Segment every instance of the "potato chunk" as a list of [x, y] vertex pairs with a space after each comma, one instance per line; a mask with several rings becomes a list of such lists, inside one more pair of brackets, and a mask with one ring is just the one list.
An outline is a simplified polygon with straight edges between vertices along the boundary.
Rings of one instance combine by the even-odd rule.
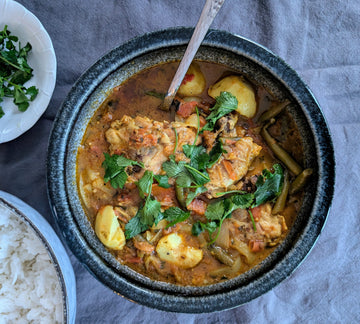
[[159, 257], [162, 261], [166, 261], [174, 264], [182, 268], [186, 269], [194, 267], [200, 262], [203, 256], [203, 250], [199, 249], [186, 245], [185, 241], [182, 235], [176, 233], [172, 233], [161, 238], [158, 243], [156, 248], [156, 252], [158, 253]]
[[204, 90], [206, 85], [206, 81], [204, 76], [199, 67], [197, 64], [192, 63], [189, 68], [187, 72], [181, 85], [178, 90], [178, 94], [182, 96], [196, 96], [201, 94]]
[[111, 249], [117, 250], [121, 250], [124, 246], [126, 241], [124, 233], [121, 228], [112, 206], [108, 205], [101, 208], [98, 213], [96, 217], [95, 226], [95, 232], [98, 237], [103, 244], [107, 247]]
[[250, 85], [245, 82], [238, 76], [233, 75], [224, 78], [219, 81], [213, 85], [209, 87], [208, 92], [209, 96], [215, 98], [219, 96], [221, 92], [229, 92], [237, 98], [238, 102], [238, 106], [236, 111], [240, 114], [249, 118], [253, 117], [256, 112], [256, 105], [255, 94], [253, 89]]

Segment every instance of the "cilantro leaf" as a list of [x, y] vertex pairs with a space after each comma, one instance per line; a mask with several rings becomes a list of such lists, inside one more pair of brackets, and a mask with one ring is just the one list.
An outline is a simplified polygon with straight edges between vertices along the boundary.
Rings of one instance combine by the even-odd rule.
[[189, 218], [190, 214], [190, 212], [186, 212], [181, 209], [177, 207], [171, 207], [167, 209], [166, 209], [164, 213], [163, 214], [163, 218], [167, 220], [169, 223], [167, 226], [167, 228], [172, 226], [176, 224], [177, 223], [184, 221]]
[[231, 197], [233, 204], [239, 208], [244, 209], [250, 208], [254, 200], [254, 194], [252, 193], [245, 193], [247, 194], [235, 195]]
[[102, 164], [102, 166], [105, 170], [104, 179], [105, 183], [110, 181], [111, 185], [115, 188], [123, 188], [127, 180], [128, 176], [126, 172], [126, 167], [133, 165], [137, 165], [143, 167], [142, 163], [128, 159], [122, 155], [115, 154], [111, 156], [107, 153], [104, 153], [105, 159]]
[[137, 235], [146, 230], [147, 230], [148, 226], [148, 225], [143, 223], [141, 216], [142, 212], [142, 208], [140, 208], [136, 215], [132, 218], [130, 220], [125, 226], [125, 235], [126, 239], [129, 239]]
[[145, 203], [144, 206], [142, 216], [142, 222], [148, 226], [152, 226], [154, 222], [161, 210], [161, 204], [157, 200], [152, 198], [148, 198]]
[[152, 189], [153, 177], [154, 177], [152, 172], [148, 170], [146, 170], [144, 174], [140, 180], [138, 182], [138, 186], [140, 197], [144, 199], [145, 198], [145, 194], [148, 195], [150, 194]]
[[262, 175], [258, 179], [256, 183], [257, 188], [255, 192], [255, 203], [252, 207], [258, 206], [277, 197], [281, 192], [282, 189], [284, 176], [282, 167], [278, 164], [273, 165], [274, 173], [271, 173], [268, 169], [263, 170]]
[[199, 221], [192, 226], [192, 235], [197, 236], [206, 230], [212, 235], [216, 230], [218, 227], [217, 223], [213, 221], [211, 222], [203, 223]]
[[219, 201], [215, 202], [208, 205], [206, 210], [205, 215], [208, 220], [220, 220], [223, 216], [225, 211], [225, 207], [223, 199]]
[[218, 141], [213, 147], [209, 153], [209, 159], [207, 163], [207, 168], [211, 168], [214, 164], [216, 164], [220, 157], [221, 157], [222, 153], [226, 153], [226, 150], [223, 149], [223, 145], [221, 141]]
[[[33, 74], [32, 75], [33, 70], [27, 62], [27, 56], [31, 50], [31, 46], [28, 42], [23, 48], [18, 41], [18, 37], [11, 35], [11, 32], [7, 28], [6, 24], [0, 34], [0, 103], [4, 97], [9, 97], [13, 98], [13, 103], [17, 106], [19, 111], [25, 112], [31, 103], [36, 97], [38, 93], [38, 89], [34, 86], [27, 88], [23, 85], [32, 78]], [[4, 112], [0, 106], [0, 118], [4, 116]]]
[[163, 170], [167, 173], [168, 177], [176, 178], [180, 173], [184, 171], [184, 165], [187, 163], [184, 161], [179, 161], [179, 163], [176, 163], [174, 155], [172, 155], [169, 157], [169, 161], [164, 162], [162, 165]]
[[159, 186], [165, 188], [170, 188], [171, 186], [168, 182], [169, 179], [168, 176], [164, 175], [154, 175], [154, 179], [158, 182]]
[[185, 167], [186, 168], [188, 173], [191, 174], [192, 178], [192, 181], [197, 185], [202, 185], [210, 181], [210, 179], [208, 174], [206, 171], [202, 171], [202, 172], [196, 169], [191, 166], [186, 164]]
[[187, 206], [191, 203], [193, 199], [202, 193], [206, 192], [207, 190], [207, 188], [203, 186], [199, 187], [198, 187], [193, 191], [189, 191], [189, 192], [186, 198], [186, 206]]
[[216, 97], [216, 104], [210, 109], [211, 111], [210, 115], [206, 118], [207, 124], [202, 128], [202, 132], [206, 130], [211, 131], [213, 130], [217, 120], [229, 113], [237, 109], [238, 102], [235, 96], [228, 92], [222, 92], [221, 91], [220, 96]]

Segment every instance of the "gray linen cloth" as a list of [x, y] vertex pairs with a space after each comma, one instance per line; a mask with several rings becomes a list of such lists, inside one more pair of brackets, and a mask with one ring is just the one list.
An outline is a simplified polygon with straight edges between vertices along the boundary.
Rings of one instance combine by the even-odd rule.
[[[235, 0], [227, 0], [213, 23], [212, 28], [222, 29], [245, 37], [263, 45], [282, 58], [297, 71], [315, 95], [329, 124], [334, 143], [337, 162], [336, 189], [332, 208], [326, 225], [317, 243], [307, 258], [292, 275], [271, 291], [245, 305], [234, 309], [212, 314], [184, 314], [168, 313], [135, 304], [115, 294], [91, 276], [70, 252], [77, 279], [77, 323], [298, 323], [351, 323], [360, 322], [359, 300], [360, 296], [360, 222], [359, 218], [360, 122], [360, 4], [358, 0], [337, 1]], [[46, 152], [48, 138], [54, 118], [63, 100], [75, 81], [88, 67], [109, 50], [133, 37], [156, 30], [178, 26], [195, 26], [205, 1], [191, 0], [170, 1], [166, 0], [86, 0], [59, 0], [55, 1], [19, 0], [22, 4], [36, 15], [50, 34], [56, 51], [58, 67], [56, 88], [47, 110], [35, 126], [16, 140], [0, 145], [0, 189], [15, 195], [34, 207], [54, 225], [54, 221], [47, 201], [46, 184]]]

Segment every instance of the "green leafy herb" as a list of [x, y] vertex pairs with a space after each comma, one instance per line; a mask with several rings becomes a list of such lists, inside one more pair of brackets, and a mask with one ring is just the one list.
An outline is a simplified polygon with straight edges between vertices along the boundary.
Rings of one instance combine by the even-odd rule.
[[200, 235], [203, 231], [207, 230], [211, 236], [218, 228], [218, 227], [217, 223], [213, 221], [205, 223], [198, 221], [192, 227], [192, 235], [196, 236]]
[[168, 182], [169, 179], [168, 176], [164, 175], [154, 175], [154, 179], [158, 182], [159, 186], [165, 188], [170, 188], [171, 186]]
[[[218, 229], [216, 236], [211, 240], [210, 244], [215, 242], [220, 232], [220, 229], [224, 220], [229, 217], [233, 211], [239, 208], [248, 210], [255, 232], [256, 230], [256, 225], [250, 208], [258, 206], [277, 197], [281, 193], [283, 182], [283, 168], [278, 164], [273, 165], [274, 173], [272, 173], [268, 170], [264, 169], [256, 184], [257, 188], [255, 192], [256, 193], [236, 194], [222, 200], [217, 201], [208, 205], [205, 215], [209, 223], [203, 223], [199, 222], [193, 225], [192, 231], [199, 234], [204, 230], [208, 230], [211, 236], [215, 232], [214, 227], [214, 222], [216, 225], [216, 229]], [[238, 191], [222, 192], [221, 194], [237, 193]], [[210, 223], [212, 225], [206, 225]]]
[[[249, 194], [239, 195], [235, 195], [229, 198], [222, 200], [217, 201], [208, 205], [205, 215], [209, 222], [205, 223], [199, 222], [195, 224], [195, 229], [193, 225], [192, 232], [195, 233], [200, 233], [204, 230], [208, 230], [209, 233], [212, 238], [209, 244], [214, 243], [219, 235], [222, 224], [225, 219], [230, 217], [232, 212], [238, 208], [245, 209], [249, 208], [253, 202], [254, 198], [253, 194]], [[217, 229], [217, 233], [214, 238], [212, 235]]]
[[203, 186], [198, 186], [200, 187], [195, 188], [195, 190], [189, 191], [188, 195], [187, 195], [185, 203], [187, 207], [192, 201], [195, 198], [202, 193], [206, 192], [207, 190], [207, 188]]
[[126, 169], [128, 166], [137, 165], [143, 168], [143, 164], [132, 160], [128, 159], [122, 155], [115, 154], [111, 156], [107, 153], [104, 153], [105, 159], [103, 163], [102, 162], [102, 166], [105, 170], [104, 179], [105, 183], [109, 181], [113, 188], [123, 188], [127, 180], [128, 176]]
[[127, 239], [131, 238], [140, 233], [146, 230], [162, 217], [161, 214], [161, 204], [155, 199], [151, 196], [152, 187], [154, 176], [153, 171], [146, 170], [144, 174], [137, 184], [139, 192], [141, 198], [145, 199], [145, 202], [134, 217], [126, 224], [125, 229], [125, 235]]
[[257, 190], [255, 192], [255, 202], [254, 207], [262, 204], [267, 201], [270, 201], [280, 195], [282, 189], [284, 176], [282, 167], [278, 164], [273, 165], [274, 173], [271, 173], [268, 169], [263, 170], [262, 175], [258, 179], [256, 183]]
[[172, 226], [176, 224], [177, 223], [184, 221], [189, 218], [190, 214], [190, 212], [186, 212], [181, 209], [177, 207], [171, 207], [167, 209], [166, 209], [163, 214], [163, 218], [167, 220], [169, 223], [167, 226], [167, 228]]
[[147, 230], [148, 226], [147, 224], [143, 223], [142, 218], [142, 208], [140, 208], [136, 215], [132, 218], [130, 220], [125, 226], [125, 235], [126, 239], [129, 239], [137, 235], [146, 230]]
[[209, 130], [207, 131], [211, 131], [213, 130], [217, 120], [229, 113], [237, 109], [238, 102], [235, 96], [228, 92], [222, 92], [221, 91], [220, 96], [216, 97], [216, 104], [211, 108], [211, 112], [209, 116], [206, 118], [207, 124], [203, 127], [202, 131]]
[[[33, 74], [32, 75], [33, 69], [27, 64], [27, 57], [32, 48], [28, 42], [23, 48], [18, 41], [18, 37], [11, 35], [11, 32], [7, 28], [6, 24], [4, 28], [0, 33], [0, 102], [2, 102], [4, 97], [8, 97], [13, 98], [13, 102], [18, 108], [22, 112], [26, 111], [31, 101], [35, 99], [38, 93], [38, 89], [34, 86], [27, 88], [23, 85], [32, 78]], [[0, 107], [0, 118], [5, 114], [1, 106]]]

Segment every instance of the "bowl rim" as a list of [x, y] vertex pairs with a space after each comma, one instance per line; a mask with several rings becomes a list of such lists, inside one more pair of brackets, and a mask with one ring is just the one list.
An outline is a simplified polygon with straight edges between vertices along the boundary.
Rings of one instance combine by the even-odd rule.
[[[187, 44], [193, 32], [193, 28], [177, 27], [148, 33], [134, 38], [110, 51], [94, 63], [76, 82], [65, 99], [55, 119], [49, 140], [47, 162], [47, 186], [50, 205], [67, 244], [83, 265], [100, 281], [124, 297], [147, 306], [167, 311], [189, 313], [214, 312], [239, 306], [269, 291], [295, 271], [311, 250], [319, 236], [325, 223], [331, 204], [334, 188], [335, 163], [333, 145], [327, 124], [319, 105], [311, 92], [295, 71], [281, 59], [263, 46], [240, 36], [224, 31], [210, 29], [201, 46], [215, 47], [245, 57], [259, 65], [285, 84], [291, 85], [292, 95], [299, 100], [306, 109], [306, 116], [314, 134], [320, 172], [318, 187], [322, 190], [316, 194], [314, 206], [309, 220], [292, 249], [268, 272], [247, 285], [242, 285], [230, 291], [222, 291], [203, 296], [182, 294], [177, 296], [175, 292], [155, 290], [138, 282], [124, 279], [113, 269], [105, 264], [103, 259], [90, 246], [73, 217], [66, 188], [65, 173], [66, 156], [68, 152], [67, 144], [71, 133], [71, 127], [76, 121], [78, 112], [91, 94], [102, 81], [117, 69], [135, 58], [150, 52], [172, 46], [183, 46]], [[108, 63], [108, 68], [104, 70], [103, 61]], [[206, 304], [201, 302], [206, 298]]]
[[64, 323], [70, 324], [75, 323], [76, 307], [76, 285], [75, 276], [70, 259], [64, 247], [56, 233], [44, 217], [32, 207], [17, 197], [9, 193], [0, 190], [0, 204], [16, 215], [21, 218], [21, 221], [31, 228], [36, 236], [42, 243], [42, 244], [46, 249], [48, 255], [54, 266], [60, 284], [61, 290], [63, 309], [63, 317]]

